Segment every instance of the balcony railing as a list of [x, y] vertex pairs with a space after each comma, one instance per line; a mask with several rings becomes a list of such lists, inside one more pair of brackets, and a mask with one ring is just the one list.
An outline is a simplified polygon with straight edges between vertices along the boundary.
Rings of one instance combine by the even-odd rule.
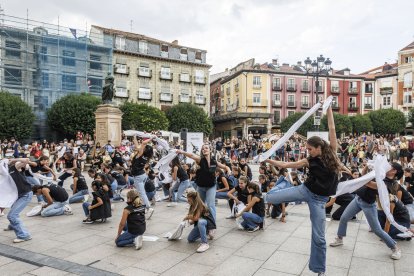
[[261, 89], [262, 85], [261, 83], [254, 83], [253, 85], [253, 89]]
[[152, 92], [144, 91], [138, 91], [138, 99], [141, 100], [151, 100], [152, 98]]
[[187, 94], [181, 94], [179, 97], [179, 102], [182, 103], [190, 103], [191, 101], [191, 96]]
[[296, 84], [292, 85], [289, 85], [288, 83], [287, 87], [287, 91], [296, 91], [297, 89], [297, 85]]
[[173, 80], [173, 73], [168, 73], [160, 71], [160, 79], [163, 80]]
[[272, 86], [272, 90], [275, 91], [281, 91], [282, 90], [282, 86], [279, 84], [273, 84]]
[[194, 102], [196, 104], [202, 105], [206, 104], [206, 100], [205, 97], [201, 98], [199, 97], [195, 97]]
[[173, 100], [173, 94], [168, 92], [161, 92], [160, 95], [160, 101], [167, 102], [172, 102]]
[[331, 89], [331, 93], [334, 94], [339, 94], [340, 93], [340, 89], [339, 86], [332, 86]]
[[296, 103], [291, 101], [288, 101], [287, 103], [287, 107], [290, 108], [295, 108], [296, 107]]
[[351, 94], [358, 94], [358, 88], [356, 87], [349, 87], [348, 91], [350, 95]]
[[309, 108], [310, 107], [309, 102], [301, 102], [301, 108]]
[[128, 98], [129, 96], [129, 90], [125, 88], [121, 88], [117, 87], [115, 91], [115, 95], [114, 95], [115, 97], [124, 98]]
[[146, 70], [139, 68], [137, 70], [137, 75], [138, 77], [142, 77], [151, 78], [152, 76], [152, 70]]
[[380, 90], [380, 94], [392, 94], [393, 92], [393, 88], [391, 87], [381, 87]]
[[403, 83], [403, 88], [412, 88], [413, 86], [413, 82], [411, 81], [412, 82], [408, 81]]
[[331, 108], [332, 106], [332, 110], [334, 110], [338, 111], [340, 108], [338, 104], [339, 103], [332, 103]]
[[206, 79], [208, 78], [204, 77], [194, 76], [194, 83], [197, 84], [206, 84]]
[[114, 68], [114, 73], [116, 74], [120, 74], [129, 75], [129, 67], [123, 64], [116, 64], [112, 67]]
[[179, 82], [190, 83], [191, 83], [191, 76], [188, 74], [179, 74]]
[[351, 111], [358, 111], [359, 107], [354, 104], [349, 104], [348, 106], [348, 110]]
[[256, 101], [252, 101], [254, 100], [250, 99], [248, 100], [247, 101], [247, 106], [252, 107], [267, 107], [268, 103], [268, 101], [264, 99], [262, 99], [258, 102]]
[[272, 106], [275, 107], [281, 107], [281, 101], [279, 100], [273, 100], [272, 102]]
[[303, 85], [301, 89], [302, 92], [310, 92], [309, 85]]
[[372, 109], [372, 104], [365, 104], [364, 107], [366, 109]]

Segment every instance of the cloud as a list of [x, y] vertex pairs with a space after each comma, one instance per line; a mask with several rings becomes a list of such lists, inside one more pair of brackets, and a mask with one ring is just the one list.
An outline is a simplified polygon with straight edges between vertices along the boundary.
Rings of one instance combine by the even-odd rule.
[[218, 72], [236, 65], [240, 62], [253, 57], [259, 62], [266, 62], [277, 56], [281, 62], [294, 63], [309, 56], [313, 59], [320, 54], [332, 58], [334, 68], [348, 67], [357, 73], [379, 65], [388, 60], [397, 58], [397, 51], [412, 42], [414, 33], [411, 22], [414, 1], [406, 0], [336, 0], [201, 0], [197, 1], [185, 0], [159, 0], [147, 1], [125, 0], [116, 2], [92, 0], [82, 0], [62, 1], [42, 0], [41, 4], [32, 1], [14, 0], [3, 5], [6, 14], [26, 17], [26, 8], [29, 8], [29, 17], [36, 20], [57, 23], [58, 16], [61, 25], [78, 28], [84, 30], [86, 23], [129, 31], [132, 19], [132, 31], [167, 41], [178, 39], [181, 45], [208, 50], [207, 61], [213, 65], [212, 72]]

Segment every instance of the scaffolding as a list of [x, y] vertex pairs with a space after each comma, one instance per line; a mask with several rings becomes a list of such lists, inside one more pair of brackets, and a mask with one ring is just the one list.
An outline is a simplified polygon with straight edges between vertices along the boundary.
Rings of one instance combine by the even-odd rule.
[[31, 106], [36, 116], [35, 131], [34, 138], [46, 137], [48, 132], [46, 124], [46, 112], [57, 99], [72, 93], [89, 93], [100, 97], [104, 80], [107, 74], [112, 71], [112, 63], [113, 43], [111, 38], [93, 37], [94, 34], [88, 34], [87, 27], [83, 30], [75, 29], [59, 25], [32, 20], [28, 18], [22, 18], [4, 14], [1, 10], [0, 19], [0, 88], [20, 97]]

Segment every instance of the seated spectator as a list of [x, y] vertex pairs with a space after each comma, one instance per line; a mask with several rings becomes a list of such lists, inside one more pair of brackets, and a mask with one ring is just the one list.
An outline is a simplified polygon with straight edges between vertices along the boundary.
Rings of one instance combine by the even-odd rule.
[[227, 194], [230, 188], [226, 177], [225, 176], [224, 172], [219, 168], [217, 168], [215, 173], [216, 177], [217, 184], [216, 197], [218, 199], [228, 199], [228, 195]]
[[[248, 192], [246, 188], [248, 181], [247, 177], [241, 176], [238, 181], [238, 185], [230, 190], [227, 195], [228, 195], [229, 200], [229, 206], [232, 213], [233, 211], [234, 204], [238, 205], [238, 204], [242, 203], [247, 206], [248, 200]], [[234, 214], [233, 213], [229, 216], [225, 218], [231, 219], [229, 218], [235, 218]]]
[[76, 167], [73, 171], [73, 184], [70, 186], [73, 192], [73, 196], [69, 198], [69, 202], [70, 204], [80, 202], [86, 201], [89, 198], [88, 193], [88, 187], [86, 183], [86, 181], [83, 175], [82, 174], [81, 169], [77, 168]]
[[238, 217], [242, 216], [243, 220], [244, 221], [240, 223], [236, 220], [239, 228], [243, 230], [247, 230], [250, 232], [254, 232], [258, 230], [263, 228], [265, 213], [265, 206], [264, 201], [259, 185], [252, 182], [247, 184], [247, 189], [249, 194], [248, 201], [248, 205], [235, 216]]
[[[82, 223], [88, 224], [93, 223], [97, 220], [101, 220], [101, 222], [105, 222], [107, 217], [111, 217], [110, 210], [111, 210], [108, 196], [103, 189], [102, 181], [93, 181], [91, 186], [93, 191], [92, 194], [93, 198], [92, 203], [84, 202], [82, 206], [85, 214], [86, 218]], [[109, 214], [108, 212], [109, 209]]]

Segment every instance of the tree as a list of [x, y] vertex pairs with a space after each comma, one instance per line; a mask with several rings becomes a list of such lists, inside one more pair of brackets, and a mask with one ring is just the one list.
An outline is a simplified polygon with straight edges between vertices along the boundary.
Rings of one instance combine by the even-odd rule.
[[[344, 134], [352, 132], [352, 124], [350, 119], [348, 116], [337, 113], [333, 113], [335, 128], [337, 136], [340, 136], [343, 132]], [[328, 129], [327, 117], [326, 115], [322, 118], [321, 122], [322, 121], [321, 123], [324, 127], [324, 129]]]
[[164, 130], [168, 128], [169, 123], [165, 113], [158, 109], [154, 107], [150, 106], [146, 104], [139, 104], [130, 102], [126, 102], [120, 106], [121, 111], [123, 112], [122, 127], [125, 130], [130, 129], [143, 131]]
[[13, 95], [5, 91], [0, 91], [0, 139], [8, 139], [12, 137], [20, 140], [21, 139], [29, 138], [31, 136], [33, 129], [33, 123], [35, 119], [35, 116], [28, 104], [21, 100], [21, 98]]
[[[300, 113], [295, 113], [291, 115], [284, 119], [281, 123], [281, 128], [282, 132], [287, 132], [291, 126], [301, 118], [305, 113], [303, 112], [298, 112]], [[306, 137], [307, 136], [307, 132], [310, 131], [314, 130], [313, 119], [314, 121], [313, 116], [310, 116], [304, 123], [296, 132]], [[320, 130], [324, 129], [323, 123], [322, 125], [321, 123]]]
[[359, 134], [362, 133], [369, 133], [367, 132], [373, 133], [373, 126], [370, 118], [368, 114], [362, 115], [358, 115], [350, 117], [351, 119], [353, 131], [351, 132]]
[[393, 109], [380, 109], [382, 110], [373, 111], [369, 113], [369, 117], [371, 120], [373, 128], [373, 132], [383, 135], [388, 134], [393, 134], [402, 132], [406, 126], [406, 120], [403, 112]]
[[206, 135], [209, 135], [212, 131], [212, 122], [205, 111], [201, 108], [195, 105], [187, 103], [181, 103], [174, 106], [167, 111], [166, 114], [170, 122], [169, 130], [175, 132], [180, 132], [182, 128], [187, 128], [189, 132], [202, 132]]
[[77, 131], [81, 131], [84, 133], [92, 134], [95, 127], [95, 117], [94, 113], [101, 102], [102, 101], [98, 98], [89, 94], [81, 93], [83, 94], [74, 94], [68, 95], [56, 101], [48, 111], [47, 114], [47, 121], [50, 128], [59, 132], [68, 137], [73, 137]]

